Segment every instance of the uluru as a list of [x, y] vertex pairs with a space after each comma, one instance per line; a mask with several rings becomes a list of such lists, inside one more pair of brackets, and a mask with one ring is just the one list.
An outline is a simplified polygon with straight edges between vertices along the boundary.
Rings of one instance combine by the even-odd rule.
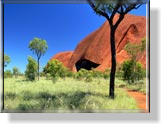
[[[108, 21], [106, 21], [102, 26], [90, 34], [79, 42], [74, 51], [69, 51], [58, 53], [51, 58], [52, 59], [56, 59], [63, 63], [66, 67], [73, 71], [77, 71], [81, 69], [82, 68], [89, 70], [93, 68], [100, 71], [104, 71], [106, 69], [111, 67], [111, 61], [110, 40], [110, 29]], [[146, 17], [144, 16], [134, 16], [136, 15], [127, 14], [117, 29], [115, 34], [116, 48], [116, 59], [118, 64], [122, 64], [124, 61], [129, 59], [129, 57], [127, 53], [124, 48], [127, 43], [133, 43], [140, 44], [142, 39], [146, 37]], [[142, 65], [145, 69], [146, 65], [146, 51], [145, 51], [139, 56], [138, 60]], [[114, 17], [114, 21], [118, 18], [118, 14]]]

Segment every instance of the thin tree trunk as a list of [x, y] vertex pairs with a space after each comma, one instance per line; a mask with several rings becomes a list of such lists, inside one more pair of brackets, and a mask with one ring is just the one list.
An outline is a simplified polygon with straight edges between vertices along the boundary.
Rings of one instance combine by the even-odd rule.
[[38, 59], [38, 81], [39, 79], [39, 57]]
[[116, 56], [115, 41], [115, 30], [110, 24], [110, 39], [111, 53], [111, 66], [110, 79], [110, 83], [109, 96], [114, 99], [114, 94], [115, 80], [116, 65]]

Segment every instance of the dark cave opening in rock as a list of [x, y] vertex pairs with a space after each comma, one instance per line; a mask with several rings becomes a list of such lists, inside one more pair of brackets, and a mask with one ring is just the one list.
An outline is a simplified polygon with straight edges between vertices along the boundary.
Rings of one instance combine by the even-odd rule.
[[99, 66], [100, 64], [95, 63], [89, 60], [83, 59], [81, 59], [78, 61], [77, 62], [75, 65], [78, 72], [81, 68], [88, 70], [92, 70], [90, 69], [95, 68]]

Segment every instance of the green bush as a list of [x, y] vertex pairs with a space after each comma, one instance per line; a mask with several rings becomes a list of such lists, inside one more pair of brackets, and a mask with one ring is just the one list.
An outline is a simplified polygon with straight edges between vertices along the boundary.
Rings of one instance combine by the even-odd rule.
[[87, 82], [91, 82], [93, 79], [92, 75], [92, 71], [88, 71], [85, 77], [85, 81]]
[[99, 78], [103, 77], [103, 72], [93, 69], [91, 70], [92, 72], [92, 77]]
[[76, 73], [75, 74], [74, 78], [78, 79], [79, 80], [83, 80], [87, 82], [91, 82], [93, 79], [92, 80], [93, 75], [92, 77], [93, 73], [91, 70], [81, 69]]
[[81, 80], [85, 78], [87, 73], [87, 70], [85, 69], [80, 69], [77, 73], [76, 71], [74, 78], [79, 79], [77, 80]]
[[144, 78], [145, 74], [145, 70], [143, 69], [141, 64], [137, 62], [133, 61], [135, 60], [129, 60], [131, 61], [126, 61], [124, 62], [122, 67], [123, 73], [123, 79], [128, 81], [128, 83], [135, 83], [133, 82], [138, 81]]
[[52, 79], [53, 81], [54, 79], [54, 83], [56, 79], [57, 80], [56, 78], [60, 78], [58, 77], [66, 79], [64, 78], [67, 76], [72, 76], [72, 72], [71, 74], [70, 71], [65, 67], [63, 65], [60, 61], [56, 60], [51, 60], [47, 63], [46, 67], [45, 67], [43, 72], [44, 72], [47, 78], [48, 78], [48, 74]]
[[15, 77], [16, 79], [18, 77], [20, 73], [18, 68], [17, 67], [13, 67], [12, 71], [13, 69], [13, 74]]
[[6, 70], [4, 73], [4, 78], [11, 78], [13, 76], [11, 70]]
[[73, 77], [74, 75], [74, 73], [68, 69], [67, 69], [66, 73], [67, 71], [66, 76], [69, 77]]
[[37, 70], [38, 66], [36, 60], [34, 59], [30, 56], [28, 58], [28, 63], [26, 67], [25, 76], [27, 80], [34, 81], [35, 79], [36, 74], [37, 76]]
[[103, 78], [105, 79], [109, 79], [110, 77], [110, 72], [111, 70], [110, 69], [106, 69], [103, 73]]

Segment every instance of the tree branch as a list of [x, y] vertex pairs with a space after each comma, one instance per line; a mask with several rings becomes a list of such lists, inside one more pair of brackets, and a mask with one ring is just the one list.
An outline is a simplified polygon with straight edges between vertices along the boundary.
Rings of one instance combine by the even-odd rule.
[[110, 19], [112, 21], [120, 6], [121, 5], [117, 4], [113, 11], [111, 16]]
[[94, 11], [99, 14], [103, 16], [109, 21], [110, 19], [107, 13], [104, 12], [96, 8], [93, 2], [91, 1], [93, 0], [87, 0], [87, 1]]
[[124, 13], [126, 14], [132, 10], [134, 9], [138, 9], [142, 4], [135, 4], [137, 3], [133, 4], [127, 7]]
[[113, 26], [115, 28], [119, 27], [118, 26], [124, 18], [125, 14], [123, 13], [124, 14], [120, 14], [119, 19], [117, 21]]

